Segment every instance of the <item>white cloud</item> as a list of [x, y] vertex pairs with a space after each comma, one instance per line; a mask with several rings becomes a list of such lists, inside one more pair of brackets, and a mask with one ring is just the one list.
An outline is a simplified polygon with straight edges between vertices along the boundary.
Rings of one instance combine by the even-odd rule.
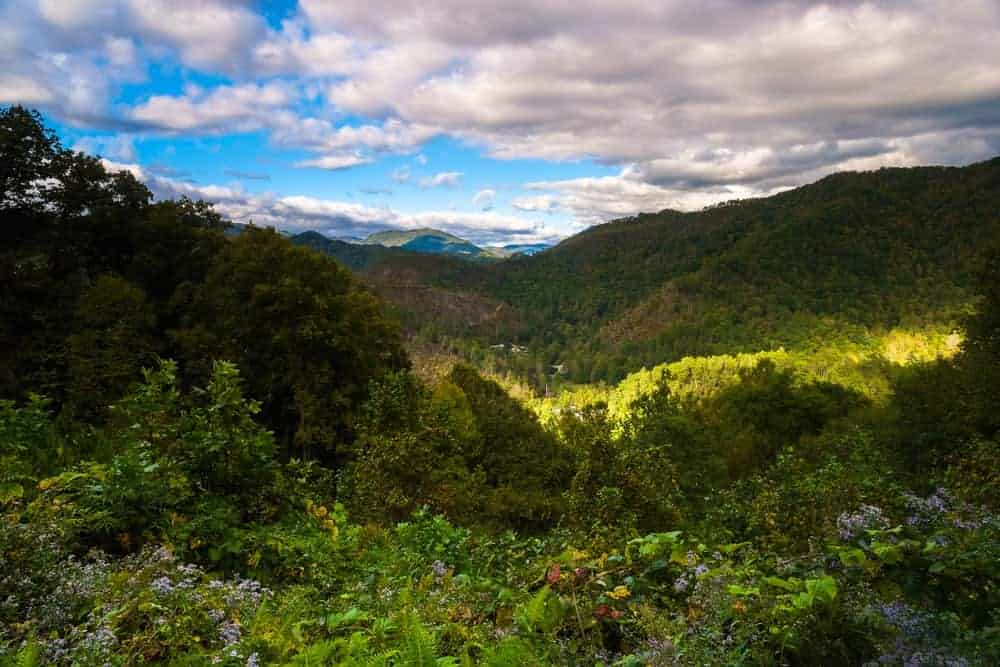
[[463, 176], [462, 172], [451, 171], [449, 172], [440, 172], [431, 176], [426, 177], [420, 180], [419, 184], [421, 188], [452, 187], [457, 187], [461, 184], [461, 180]]
[[49, 103], [55, 99], [54, 93], [42, 83], [29, 77], [11, 73], [4, 74], [0, 72], [0, 103], [9, 104], [17, 103], [31, 105], [37, 105]]
[[[560, 205], [559, 199], [555, 196], [551, 195], [534, 195], [514, 198], [511, 202], [512, 207], [520, 211], [552, 213], [559, 209]], [[555, 185], [551, 189], [557, 189]]]
[[288, 86], [277, 84], [244, 84], [232, 86], [221, 86], [207, 91], [192, 85], [183, 96], [156, 95], [131, 110], [130, 117], [136, 123], [151, 130], [170, 132], [225, 133], [257, 130], [268, 125], [274, 112], [293, 101], [293, 93]]
[[717, 186], [695, 190], [671, 189], [636, 180], [630, 169], [617, 176], [594, 177], [526, 183], [523, 187], [528, 190], [545, 193], [516, 198], [511, 203], [515, 209], [527, 212], [552, 212], [563, 210], [570, 212], [578, 224], [589, 225], [598, 224], [613, 219], [632, 216], [641, 212], [656, 212], [666, 209], [686, 211], [697, 210], [716, 203], [778, 193], [781, 187], [763, 192], [746, 186], [734, 185]]
[[136, 68], [140, 60], [140, 56], [134, 40], [128, 37], [116, 37], [111, 35], [105, 37], [104, 44], [104, 53], [107, 60], [112, 66], [120, 68]]
[[279, 144], [302, 147], [316, 151], [333, 151], [351, 148], [360, 148], [379, 153], [406, 153], [414, 150], [425, 141], [435, 135], [439, 131], [431, 126], [406, 123], [391, 117], [380, 124], [344, 125], [337, 127], [330, 121], [312, 117], [301, 118], [291, 113], [283, 113], [272, 117], [268, 121], [273, 130], [273, 139]]
[[339, 170], [370, 163], [374, 160], [355, 153], [356, 154], [329, 155], [307, 160], [296, 162], [293, 166], [300, 167], [309, 167], [328, 170]]
[[264, 36], [266, 27], [263, 18], [242, 3], [207, 0], [130, 0], [125, 2], [127, 14], [137, 33], [150, 42], [163, 44], [178, 50], [182, 62], [192, 66], [213, 68], [223, 71], [237, 71], [244, 67], [249, 55], [246, 49]]
[[[279, 27], [271, 27], [247, 0], [9, 0], [0, 6], [0, 102], [39, 105], [66, 122], [107, 130], [194, 134], [262, 130], [278, 145], [309, 150], [304, 166], [376, 159], [383, 154], [415, 154], [433, 136], [449, 135], [501, 159], [593, 160], [623, 169], [619, 176], [548, 183], [511, 202], [519, 211], [565, 211], [586, 222], [642, 207], [693, 207], [722, 198], [758, 195], [800, 184], [839, 169], [936, 162], [959, 164], [1000, 153], [1000, 4], [993, 0], [838, 0], [819, 3], [802, 0], [711, 0], [707, 2], [615, 0], [473, 3], [462, 0], [425, 0], [419, 10], [403, 11], [389, 0], [304, 0]], [[114, 103], [122, 84], [141, 80], [152, 61], [228, 80], [210, 90], [155, 96], [128, 110]]]
[[96, 34], [135, 37], [152, 49], [168, 49], [176, 52], [181, 62], [189, 66], [235, 72], [245, 68], [250, 60], [249, 47], [261, 40], [267, 32], [264, 18], [251, 10], [247, 3], [221, 0], [40, 0], [36, 3], [14, 0], [22, 17], [37, 18], [42, 28], [81, 42], [92, 39]]
[[[471, 4], [460, 0], [428, 0], [418, 12], [391, 11], [390, 3], [354, 0], [331, 3], [309, 0], [302, 2], [303, 17], [314, 31], [347, 34], [368, 47], [348, 77], [333, 84], [329, 95], [338, 106], [360, 113], [387, 112], [413, 123], [433, 123], [446, 133], [481, 144], [496, 158], [532, 157], [560, 160], [592, 157], [609, 164], [633, 165], [630, 178], [663, 187], [654, 200], [692, 202], [719, 196], [683, 195], [682, 191], [767, 192], [861, 162], [874, 165], [897, 163], [899, 147], [929, 133], [946, 132], [973, 151], [1000, 122], [1000, 7], [994, 0], [896, 0], [877, 3], [855, 0], [821, 3], [781, 0], [717, 0], [694, 7], [676, 0], [652, 3], [588, 0], [579, 2]], [[935, 151], [950, 163], [970, 161], [970, 152]], [[623, 209], [636, 200], [636, 193], [623, 185]]]
[[249, 193], [239, 187], [202, 185], [158, 175], [139, 165], [102, 160], [105, 167], [112, 171], [127, 171], [146, 184], [158, 198], [174, 198], [182, 196], [210, 201], [224, 217], [239, 223], [253, 222], [261, 226], [272, 226], [294, 232], [315, 230], [329, 234], [359, 236], [383, 229], [416, 229], [432, 227], [448, 231], [478, 244], [550, 242], [562, 236], [538, 220], [489, 212], [425, 211], [417, 213], [403, 212], [386, 207], [376, 208], [357, 203], [303, 196], [282, 196], [272, 193]]
[[494, 206], [496, 195], [496, 191], [493, 189], [483, 189], [476, 193], [473, 198], [473, 205], [480, 210], [487, 211], [491, 210]]

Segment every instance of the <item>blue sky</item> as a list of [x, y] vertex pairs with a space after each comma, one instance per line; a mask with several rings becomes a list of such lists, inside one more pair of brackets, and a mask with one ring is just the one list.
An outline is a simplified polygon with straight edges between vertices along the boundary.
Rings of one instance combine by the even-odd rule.
[[483, 244], [555, 240], [609, 219], [666, 208], [692, 210], [726, 200], [772, 194], [840, 170], [923, 164], [965, 164], [1000, 154], [1000, 8], [994, 0], [841, 0], [837, 2], [711, 0], [705, 3], [604, 0], [472, 3], [467, 0], [431, 0], [408, 7], [380, 0], [254, 2], [246, 0], [0, 0], [0, 104], [21, 103], [40, 109], [68, 146], [103, 155], [109, 168], [132, 170], [160, 197], [184, 195], [212, 200], [226, 217], [293, 230], [316, 229], [332, 236], [361, 236], [385, 228], [439, 227]]

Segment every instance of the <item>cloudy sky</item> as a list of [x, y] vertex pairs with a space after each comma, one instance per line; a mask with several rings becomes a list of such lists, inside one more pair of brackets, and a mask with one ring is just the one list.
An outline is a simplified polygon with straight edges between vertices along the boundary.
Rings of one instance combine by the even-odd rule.
[[0, 0], [0, 104], [19, 103], [39, 108], [69, 146], [101, 155], [114, 167], [131, 169], [161, 197], [184, 194], [216, 201], [221, 212], [235, 220], [356, 237], [385, 227], [439, 227], [484, 244], [553, 240], [607, 219], [666, 208], [697, 209], [715, 202], [776, 192], [839, 170], [922, 164], [966, 164], [1000, 154], [1000, 1], [996, 0], [671, 0], [423, 1], [414, 3], [350, 0]]

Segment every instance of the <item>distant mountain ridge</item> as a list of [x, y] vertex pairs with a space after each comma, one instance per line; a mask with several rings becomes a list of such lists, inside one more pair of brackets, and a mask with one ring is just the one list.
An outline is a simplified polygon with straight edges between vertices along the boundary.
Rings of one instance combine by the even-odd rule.
[[400, 248], [414, 252], [426, 254], [459, 256], [471, 259], [486, 260], [496, 258], [494, 255], [464, 239], [444, 231], [428, 228], [411, 230], [390, 230], [373, 233], [361, 242], [366, 245], [377, 245]]
[[[312, 247], [335, 257], [350, 267], [365, 265], [386, 255], [375, 248], [393, 249], [422, 254], [449, 256], [478, 261], [492, 261], [520, 255], [533, 255], [548, 249], [551, 245], [546, 243], [524, 244], [510, 244], [498, 247], [481, 247], [453, 234], [432, 228], [423, 228], [411, 230], [386, 230], [373, 233], [363, 239], [344, 237], [330, 237], [315, 231], [305, 232], [294, 237], [296, 244]], [[352, 249], [329, 244], [334, 242], [371, 248], [371, 252], [356, 248]]]

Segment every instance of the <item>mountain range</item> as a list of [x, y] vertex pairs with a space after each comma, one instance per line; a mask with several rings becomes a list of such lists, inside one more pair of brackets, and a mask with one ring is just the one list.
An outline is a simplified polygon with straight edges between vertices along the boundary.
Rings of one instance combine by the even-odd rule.
[[[398, 249], [414, 253], [449, 256], [478, 261], [491, 261], [508, 258], [519, 255], [532, 255], [548, 249], [552, 245], [545, 243], [523, 244], [511, 244], [500, 246], [481, 247], [455, 235], [443, 231], [430, 228], [410, 230], [387, 230], [373, 233], [362, 239], [342, 237], [329, 237], [315, 231], [307, 231], [292, 238], [298, 244], [321, 248], [326, 247], [326, 241], [333, 241], [342, 243]], [[381, 256], [379, 251], [375, 250], [372, 256]], [[351, 251], [344, 251], [344, 255], [351, 255]]]
[[396, 246], [352, 245], [300, 235], [293, 241], [319, 248], [361, 275], [376, 291], [400, 308], [409, 327], [428, 327], [486, 343], [506, 338], [528, 344], [548, 362], [568, 359], [569, 373], [578, 380], [615, 379], [636, 368], [692, 355], [783, 347], [809, 347], [831, 337], [861, 338], [895, 328], [950, 327], [970, 305], [970, 279], [980, 249], [1000, 239], [1000, 158], [966, 167], [897, 168], [834, 174], [814, 183], [766, 198], [743, 200], [688, 213], [669, 210], [617, 220], [591, 228], [542, 253], [493, 263], [456, 260], [462, 253], [418, 255], [409, 246], [432, 247], [417, 230], [387, 237]]

